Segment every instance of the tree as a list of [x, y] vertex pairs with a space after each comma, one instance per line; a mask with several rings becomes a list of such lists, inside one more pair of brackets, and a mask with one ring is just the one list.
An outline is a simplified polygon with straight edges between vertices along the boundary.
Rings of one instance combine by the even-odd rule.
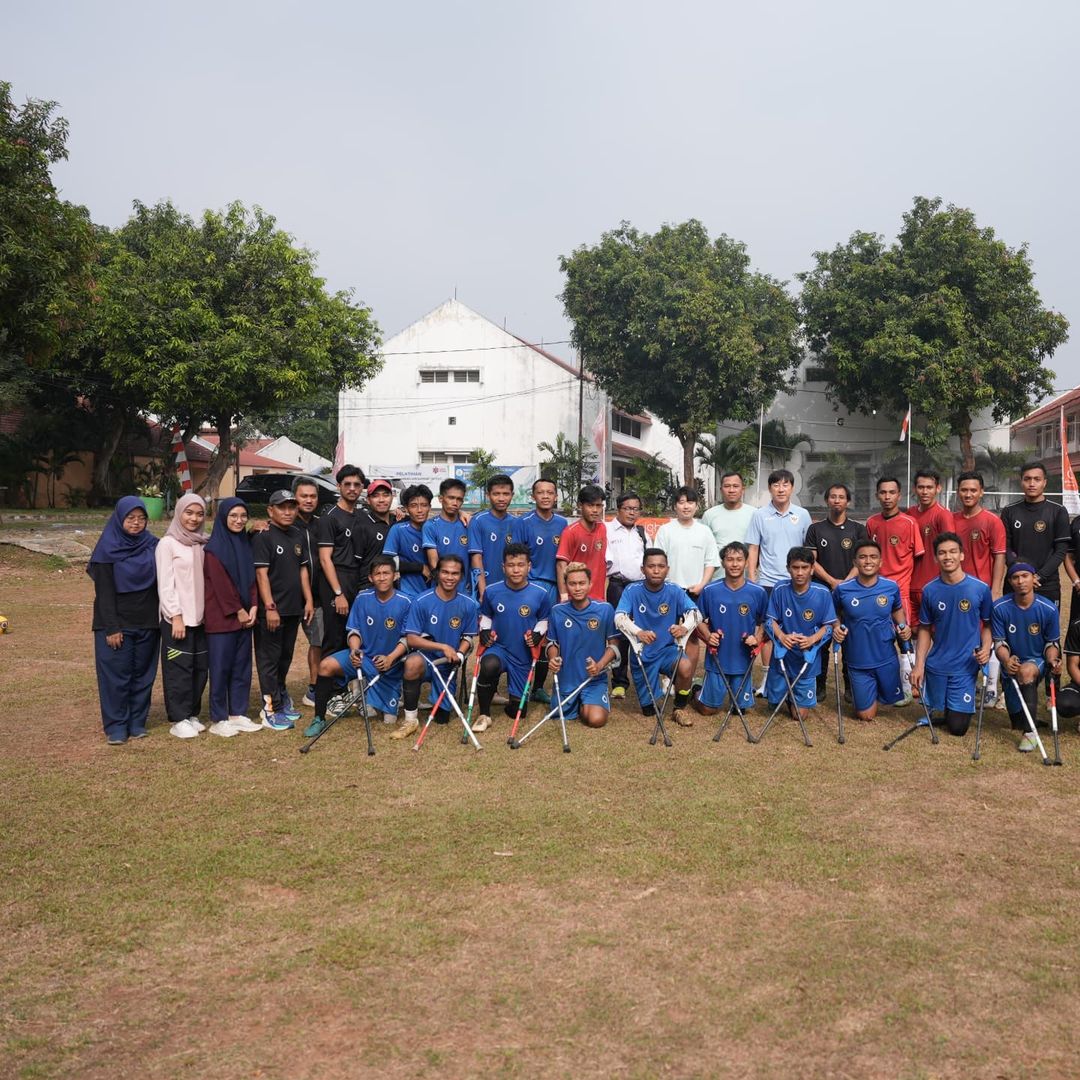
[[644, 514], [662, 514], [671, 503], [677, 486], [677, 482], [668, 463], [660, 455], [655, 454], [650, 457], [636, 461], [633, 475], [628, 479], [627, 483], [639, 497]]
[[149, 409], [192, 430], [202, 420], [215, 426], [220, 444], [202, 489], [213, 498], [232, 457], [232, 427], [246, 416], [276, 412], [321, 393], [359, 386], [378, 369], [379, 332], [369, 308], [354, 304], [348, 292], [329, 293], [315, 272], [314, 255], [277, 227], [274, 218], [257, 207], [250, 213], [237, 202], [221, 213], [206, 211], [197, 224], [166, 201], [150, 208], [136, 201], [133, 217], [117, 231], [118, 249], [101, 273], [94, 322], [97, 343], [103, 351], [105, 369], [118, 386], [142, 394]]
[[49, 175], [51, 166], [66, 158], [67, 121], [54, 115], [56, 103], [29, 99], [21, 109], [12, 102], [10, 82], [0, 82], [0, 405], [18, 404], [34, 376], [39, 376], [60, 347], [66, 332], [79, 320], [88, 295], [94, 236], [86, 209], [60, 199]]
[[592, 247], [582, 246], [559, 261], [567, 280], [561, 298], [573, 328], [573, 338], [585, 365], [614, 400], [629, 411], [651, 410], [674, 432], [682, 444], [684, 482], [693, 483], [694, 451], [702, 433], [724, 420], [752, 421], [792, 380], [799, 361], [797, 306], [776, 280], [751, 270], [744, 245], [724, 235], [712, 241], [700, 222], [692, 220], [677, 226], [664, 226], [653, 235], [640, 233], [625, 222]]
[[724, 472], [737, 471], [749, 487], [756, 480], [760, 432], [761, 459], [776, 468], [787, 464], [796, 448], [805, 443], [812, 451], [814, 444], [813, 438], [800, 432], [788, 432], [784, 420], [772, 419], [761, 425], [755, 423], [734, 434], [717, 441], [713, 436], [702, 435], [695, 456], [704, 464], [713, 467], [717, 481]]
[[974, 465], [970, 427], [974, 413], [990, 408], [995, 421], [1025, 414], [1051, 390], [1052, 373], [1042, 365], [1068, 337], [1068, 322], [1062, 315], [1044, 308], [1034, 283], [1026, 246], [1009, 248], [988, 228], [978, 228], [972, 211], [951, 205], [942, 210], [941, 200], [916, 197], [895, 243], [887, 248], [881, 236], [860, 231], [830, 252], [815, 252], [815, 269], [797, 276], [803, 285], [801, 300], [808, 342], [826, 373], [830, 396], [852, 411], [886, 410], [902, 417], [909, 403], [922, 424], [927, 445], [941, 444], [952, 433], [960, 438], [964, 468]]
[[837, 452], [833, 451], [828, 453], [808, 481], [807, 487], [810, 494], [823, 496], [833, 484], [844, 484], [852, 491], [855, 486], [855, 469], [850, 459]]
[[[775, 467], [782, 467], [788, 463], [798, 446], [805, 444], [813, 451], [814, 441], [812, 437], [800, 432], [788, 432], [784, 420], [768, 420], [760, 427], [762, 459]], [[753, 425], [752, 430], [756, 439], [758, 432], [758, 425]]]
[[468, 459], [472, 467], [469, 476], [469, 487], [476, 489], [479, 493], [479, 499], [481, 506], [486, 500], [486, 487], [489, 480], [501, 471], [495, 464], [495, 454], [478, 447], [469, 452]]
[[273, 438], [287, 436], [298, 444], [330, 461], [334, 460], [338, 438], [338, 415], [339, 399], [338, 390], [331, 388], [321, 388], [309, 398], [303, 401], [288, 404], [279, 411], [266, 414], [254, 414], [248, 417], [245, 432], [246, 439], [255, 437], [256, 433]]
[[536, 448], [548, 455], [549, 459], [540, 463], [541, 476], [554, 482], [561, 496], [561, 510], [566, 511], [574, 507], [582, 476], [592, 476], [596, 471], [599, 457], [589, 451], [585, 439], [571, 441], [560, 431], [554, 444], [547, 441], [540, 442]]
[[1029, 459], [1029, 453], [1001, 449], [985, 444], [975, 455], [974, 467], [982, 473], [987, 489], [993, 489], [1014, 480], [1021, 468]]

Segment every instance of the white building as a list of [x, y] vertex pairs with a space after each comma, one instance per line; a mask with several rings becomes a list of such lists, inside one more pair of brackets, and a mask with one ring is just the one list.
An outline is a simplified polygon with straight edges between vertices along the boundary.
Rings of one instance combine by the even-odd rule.
[[616, 430], [612, 433], [609, 401], [588, 376], [582, 382], [577, 368], [541, 346], [530, 344], [452, 298], [383, 343], [384, 368], [359, 391], [345, 390], [340, 396], [340, 424], [345, 460], [361, 465], [369, 476], [436, 483], [448, 474], [467, 475], [469, 451], [479, 447], [495, 452], [496, 464], [513, 474], [517, 490], [515, 505], [526, 505], [530, 486], [545, 455], [537, 444], [554, 441], [558, 432], [575, 441], [580, 428], [589, 447], [602, 438], [605, 448], [602, 476], [611, 481], [613, 459], [617, 485], [637, 456], [658, 453], [673, 467], [680, 461], [679, 444], [663, 425], [648, 417], [614, 413]]
[[256, 450], [256, 454], [290, 464], [308, 474], [321, 475], [329, 472], [332, 468], [332, 461], [309, 450], [285, 435], [267, 442]]

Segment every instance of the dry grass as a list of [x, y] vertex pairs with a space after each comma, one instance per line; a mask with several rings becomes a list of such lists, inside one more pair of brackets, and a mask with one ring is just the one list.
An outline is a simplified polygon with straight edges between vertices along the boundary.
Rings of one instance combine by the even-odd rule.
[[4, 931], [0, 957], [0, 1076], [294, 1078], [457, 1076], [794, 1076], [1003, 1077], [1076, 1075], [1071, 1024], [1078, 1010], [1076, 784], [1080, 745], [1074, 733], [1063, 740], [1066, 769], [1049, 769], [1015, 752], [1001, 712], [990, 713], [982, 763], [970, 762], [972, 736], [933, 747], [921, 732], [886, 756], [880, 745], [909, 718], [891, 711], [875, 725], [848, 724], [848, 745], [837, 746], [834, 726], [820, 725], [808, 750], [786, 722], [754, 748], [730, 731], [715, 745], [711, 722], [677, 734], [673, 750], [647, 745], [648, 723], [623, 706], [605, 731], [571, 730], [573, 754], [562, 755], [553, 728], [516, 753], [505, 748], [505, 722], [488, 735], [482, 755], [461, 747], [451, 729], [436, 728], [419, 756], [377, 731], [377, 757], [367, 759], [358, 722], [345, 721], [304, 758], [296, 732], [185, 742], [168, 738], [159, 699], [152, 710], [152, 738], [117, 749], [104, 746], [98, 719], [88, 630], [91, 598], [86, 575], [0, 548], [0, 605], [15, 629], [0, 641], [0, 684], [7, 707], [0, 723]]

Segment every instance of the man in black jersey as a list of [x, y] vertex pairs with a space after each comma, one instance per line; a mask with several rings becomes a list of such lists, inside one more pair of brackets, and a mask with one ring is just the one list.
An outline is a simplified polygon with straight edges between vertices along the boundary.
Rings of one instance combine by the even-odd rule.
[[1011, 504], [1001, 512], [1006, 534], [1006, 566], [1018, 561], [1028, 562], [1036, 568], [1038, 580], [1037, 593], [1060, 606], [1059, 569], [1070, 543], [1070, 530], [1068, 513], [1062, 505], [1047, 500], [1044, 493], [1047, 481], [1045, 468], [1039, 461], [1024, 464], [1021, 471], [1021, 484], [1025, 497], [1023, 501]]
[[356, 508], [366, 478], [356, 465], [343, 465], [336, 475], [339, 491], [339, 501], [318, 519], [318, 544], [322, 591], [321, 601], [324, 617], [322, 649], [328, 655], [344, 648], [346, 619], [361, 582], [356, 540], [363, 529]]
[[[813, 571], [814, 577], [832, 591], [843, 581], [855, 575], [854, 564], [855, 547], [859, 542], [869, 538], [865, 526], [861, 523], [849, 518], [847, 513], [852, 494], [844, 483], [833, 483], [825, 492], [828, 517], [810, 524], [804, 539], [805, 546], [812, 547], [817, 556]], [[817, 697], [822, 700], [826, 691], [828, 664], [823, 663], [817, 679]], [[846, 657], [844, 663], [844, 686], [849, 686]]]
[[318, 550], [318, 505], [319, 489], [312, 477], [298, 476], [293, 480], [292, 491], [297, 500], [298, 507], [295, 527], [306, 535], [307, 548], [306, 552], [309, 568], [311, 592], [316, 605], [314, 615], [310, 623], [302, 622], [301, 626], [308, 640], [308, 660], [309, 674], [308, 689], [301, 703], [308, 707], [314, 707], [314, 693], [322, 651], [324, 616], [321, 605], [321, 572]]
[[367, 504], [357, 506], [357, 516], [361, 526], [361, 532], [356, 546], [361, 581], [367, 583], [372, 561], [376, 555], [382, 554], [386, 538], [396, 519], [390, 508], [393, 498], [393, 487], [387, 479], [374, 479], [366, 488]]

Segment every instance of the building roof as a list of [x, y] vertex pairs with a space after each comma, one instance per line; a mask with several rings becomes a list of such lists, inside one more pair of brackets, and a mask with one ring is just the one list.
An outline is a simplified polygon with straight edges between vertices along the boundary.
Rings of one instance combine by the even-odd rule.
[[1062, 407], [1067, 409], [1072, 405], [1080, 404], [1080, 387], [1076, 387], [1059, 395], [1046, 404], [1036, 409], [1012, 425], [1010, 430], [1014, 433], [1035, 425], [1048, 422], [1055, 418]]
[[613, 457], [644, 460], [651, 459], [653, 455], [639, 447], [632, 446], [612, 440], [612, 453]]

